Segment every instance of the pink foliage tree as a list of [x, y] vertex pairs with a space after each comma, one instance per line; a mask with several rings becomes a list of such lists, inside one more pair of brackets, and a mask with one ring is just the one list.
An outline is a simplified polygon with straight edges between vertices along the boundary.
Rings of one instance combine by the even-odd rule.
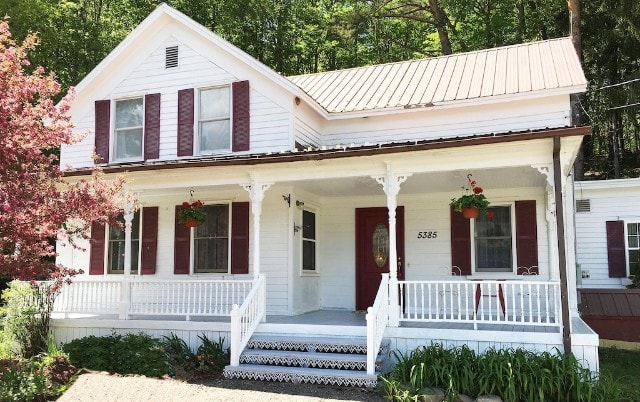
[[81, 140], [80, 136], [73, 134], [68, 112], [73, 94], [72, 89], [57, 105], [54, 99], [61, 91], [53, 73], [46, 73], [41, 66], [32, 69], [26, 53], [37, 45], [37, 36], [29, 36], [20, 45], [13, 40], [7, 22], [0, 20], [0, 274], [23, 280], [63, 279], [78, 272], [55, 264], [55, 248], [52, 241], [58, 238], [71, 239], [86, 238], [91, 221], [106, 223], [116, 216], [119, 210], [117, 199], [122, 190], [123, 177], [107, 183], [99, 169], [95, 169], [91, 177], [71, 183], [64, 179], [55, 150], [63, 144], [70, 144]]

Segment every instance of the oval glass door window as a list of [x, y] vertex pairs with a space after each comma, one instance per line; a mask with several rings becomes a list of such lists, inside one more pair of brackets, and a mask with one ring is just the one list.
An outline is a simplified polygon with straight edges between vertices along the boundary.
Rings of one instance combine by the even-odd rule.
[[382, 223], [378, 223], [375, 228], [373, 232], [372, 241], [372, 247], [373, 257], [376, 264], [379, 268], [384, 267], [388, 260], [389, 254], [389, 235], [387, 227]]

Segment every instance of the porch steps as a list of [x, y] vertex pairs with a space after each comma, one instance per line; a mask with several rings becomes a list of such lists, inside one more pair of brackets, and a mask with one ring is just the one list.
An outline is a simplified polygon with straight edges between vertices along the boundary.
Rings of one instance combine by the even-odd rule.
[[[224, 370], [225, 378], [231, 378], [300, 383], [313, 383], [340, 386], [373, 387], [377, 386], [377, 374], [369, 376], [366, 372], [366, 338], [362, 337], [287, 336], [261, 334], [252, 336], [240, 357], [240, 365], [236, 367], [227, 366]], [[376, 371], [378, 374], [388, 353], [388, 342], [385, 342], [382, 346], [376, 362]]]

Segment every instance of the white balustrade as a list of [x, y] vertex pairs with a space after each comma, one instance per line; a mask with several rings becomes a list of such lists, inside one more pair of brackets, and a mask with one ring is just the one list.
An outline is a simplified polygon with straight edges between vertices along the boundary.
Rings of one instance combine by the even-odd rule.
[[230, 355], [230, 366], [238, 366], [240, 355], [260, 322], [265, 320], [266, 316], [266, 287], [264, 275], [260, 275], [254, 279], [251, 291], [240, 306], [234, 304], [231, 312]]
[[389, 274], [382, 274], [382, 279], [373, 305], [367, 309], [366, 321], [367, 323], [367, 374], [375, 374], [375, 364], [383, 338], [384, 331], [389, 321]]
[[559, 326], [561, 318], [560, 307], [560, 288], [558, 282], [550, 282], [515, 280], [500, 280], [458, 281], [399, 281], [401, 305], [400, 321], [429, 322], [471, 322], [477, 330], [477, 324], [486, 323], [537, 326]]
[[[174, 315], [185, 316], [188, 321], [193, 316], [230, 316], [233, 304], [242, 304], [252, 288], [252, 280], [142, 280], [134, 279], [130, 281], [120, 280], [107, 281], [101, 280], [88, 280], [83, 278], [64, 285], [54, 304], [54, 312], [60, 313], [107, 314], [120, 315], [121, 318], [127, 318], [131, 315], [152, 315], [167, 316]], [[122, 291], [129, 286], [130, 292]]]

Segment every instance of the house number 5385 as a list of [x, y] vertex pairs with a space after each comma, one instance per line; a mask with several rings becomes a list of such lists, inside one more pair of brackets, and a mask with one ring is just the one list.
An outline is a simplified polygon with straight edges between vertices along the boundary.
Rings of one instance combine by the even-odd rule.
[[417, 235], [417, 238], [420, 239], [433, 239], [437, 238], [438, 234], [438, 232], [436, 231], [419, 231]]

